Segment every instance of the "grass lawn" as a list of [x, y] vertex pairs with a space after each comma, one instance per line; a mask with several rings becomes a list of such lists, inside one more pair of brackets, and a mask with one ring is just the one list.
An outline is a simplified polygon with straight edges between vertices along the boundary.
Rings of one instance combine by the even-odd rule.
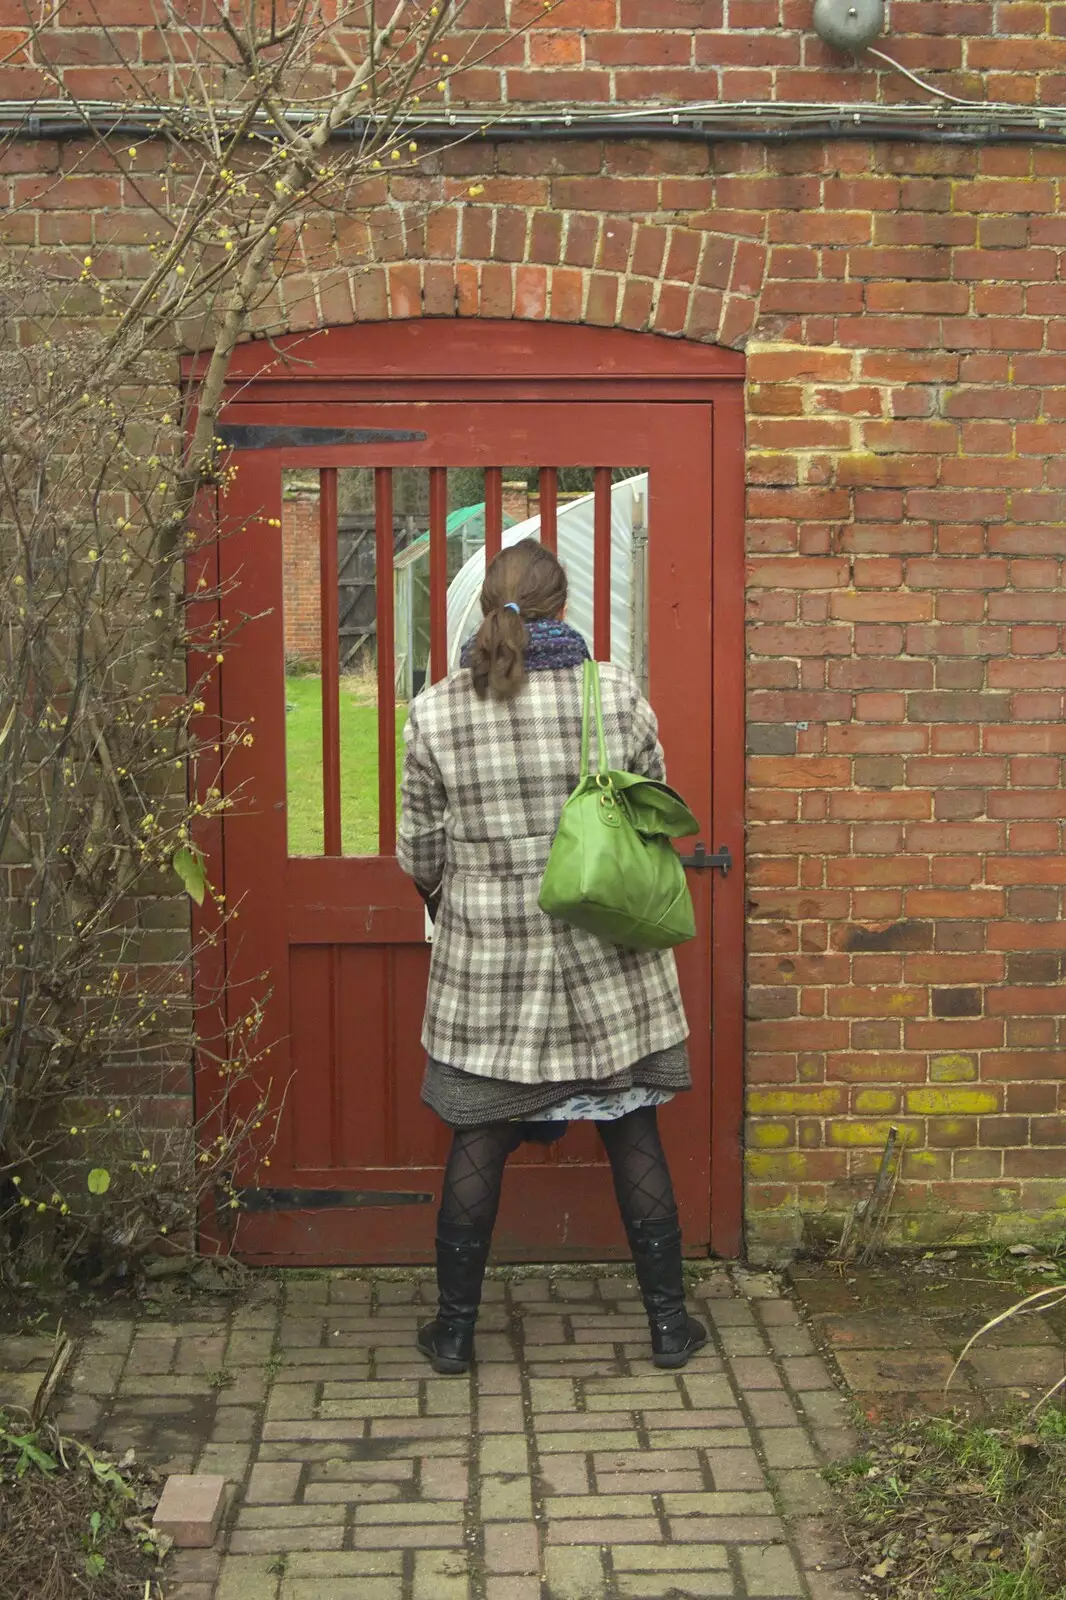
[[[363, 676], [340, 679], [341, 824], [343, 853], [347, 855], [373, 855], [378, 853], [378, 718], [373, 681]], [[288, 847], [290, 855], [320, 855], [323, 850], [323, 783], [321, 678], [317, 676], [301, 675], [286, 678], [286, 750], [288, 809]], [[408, 710], [405, 704], [396, 707], [397, 745], [397, 791], [403, 758], [402, 731]]]

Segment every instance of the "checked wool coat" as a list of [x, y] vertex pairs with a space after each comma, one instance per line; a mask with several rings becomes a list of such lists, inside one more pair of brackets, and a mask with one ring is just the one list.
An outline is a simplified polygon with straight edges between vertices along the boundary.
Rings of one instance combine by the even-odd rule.
[[[538, 906], [539, 885], [563, 803], [579, 781], [582, 669], [578, 666], [531, 672], [519, 695], [511, 701], [479, 700], [465, 669], [427, 689], [413, 702], [406, 728], [399, 863], [425, 890], [444, 885], [434, 936], [422, 1043], [432, 1058], [469, 1073], [526, 1084], [606, 1079], [650, 1054], [681, 1042], [688, 1035], [672, 951], [639, 952], [621, 949], [545, 915]], [[611, 765], [661, 779], [665, 769], [654, 715], [628, 671], [603, 663], [601, 677], [605, 731]]]

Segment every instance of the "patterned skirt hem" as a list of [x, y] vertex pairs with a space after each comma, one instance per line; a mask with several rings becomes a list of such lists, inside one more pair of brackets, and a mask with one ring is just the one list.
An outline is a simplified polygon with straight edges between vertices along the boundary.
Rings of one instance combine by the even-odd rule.
[[583, 1094], [600, 1100], [606, 1095], [639, 1087], [677, 1092], [692, 1087], [686, 1046], [683, 1042], [647, 1056], [606, 1080], [519, 1084], [475, 1075], [429, 1058], [422, 1086], [422, 1100], [451, 1127], [469, 1127], [496, 1121], [520, 1120], [546, 1113]]

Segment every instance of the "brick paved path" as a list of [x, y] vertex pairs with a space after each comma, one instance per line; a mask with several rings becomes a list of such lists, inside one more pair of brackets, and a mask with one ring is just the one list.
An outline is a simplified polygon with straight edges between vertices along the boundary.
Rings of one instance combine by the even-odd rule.
[[433, 1299], [428, 1281], [318, 1276], [259, 1280], [236, 1308], [196, 1308], [197, 1321], [100, 1322], [82, 1352], [63, 1422], [119, 1448], [132, 1446], [171, 1470], [221, 1471], [237, 1485], [222, 1549], [180, 1554], [167, 1600], [669, 1600], [711, 1596], [848, 1600], [855, 1593], [827, 1532], [828, 1491], [817, 1468], [853, 1446], [842, 1401], [789, 1300], [778, 1296], [774, 1280], [712, 1271], [693, 1292], [692, 1305], [712, 1326], [712, 1343], [679, 1374], [657, 1372], [649, 1361], [646, 1327], [630, 1276], [533, 1276], [489, 1283], [478, 1339], [479, 1366], [469, 1379], [436, 1378], [412, 1350], [412, 1330]]

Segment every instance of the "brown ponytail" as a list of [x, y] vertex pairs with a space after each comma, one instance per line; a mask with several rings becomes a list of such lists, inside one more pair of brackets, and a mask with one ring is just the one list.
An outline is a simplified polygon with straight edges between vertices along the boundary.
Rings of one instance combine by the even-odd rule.
[[555, 555], [535, 540], [526, 539], [500, 552], [488, 566], [480, 599], [484, 619], [471, 648], [469, 660], [474, 690], [483, 699], [490, 693], [498, 699], [514, 698], [526, 680], [525, 653], [528, 637], [525, 622], [558, 618], [565, 607], [567, 598], [567, 574]]

